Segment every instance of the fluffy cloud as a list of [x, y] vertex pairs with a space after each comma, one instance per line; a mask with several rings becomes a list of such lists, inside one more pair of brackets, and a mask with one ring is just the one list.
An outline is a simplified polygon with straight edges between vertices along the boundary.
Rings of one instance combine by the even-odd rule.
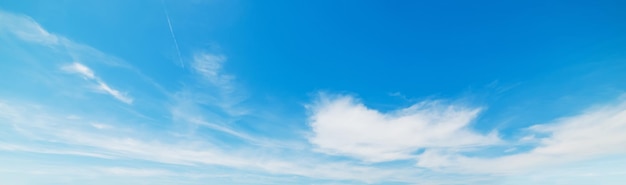
[[468, 126], [481, 110], [477, 108], [471, 108], [434, 101], [426, 101], [393, 112], [385, 113], [370, 109], [350, 96], [339, 96], [331, 97], [327, 95], [321, 95], [320, 100], [314, 105], [309, 107], [311, 112], [310, 123], [314, 134], [308, 140], [315, 145], [319, 151], [330, 154], [350, 156], [369, 162], [379, 162], [414, 158], [416, 150], [434, 148], [462, 148], [489, 145], [497, 143], [499, 139], [495, 133], [483, 134], [472, 131]]

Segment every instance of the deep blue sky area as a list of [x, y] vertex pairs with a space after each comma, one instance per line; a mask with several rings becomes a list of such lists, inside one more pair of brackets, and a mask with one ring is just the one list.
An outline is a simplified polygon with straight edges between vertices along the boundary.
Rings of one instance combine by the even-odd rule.
[[[624, 182], [626, 143], [626, 75], [626, 1], [610, 0], [584, 1], [462, 1], [454, 0], [430, 1], [318, 0], [314, 1], [176, 0], [24, 0], [20, 1], [0, 1], [0, 164], [24, 164], [14, 169], [0, 166], [0, 184], [83, 184], [87, 182], [130, 184], [141, 182], [156, 184], [440, 184], [550, 184], [618, 184]], [[91, 175], [69, 178], [80, 170]]]

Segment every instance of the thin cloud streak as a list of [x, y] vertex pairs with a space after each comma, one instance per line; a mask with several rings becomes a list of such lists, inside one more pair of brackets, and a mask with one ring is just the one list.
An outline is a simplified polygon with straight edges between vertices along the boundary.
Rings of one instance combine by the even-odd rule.
[[73, 63], [62, 67], [62, 70], [73, 73], [77, 73], [88, 79], [96, 79], [95, 74], [91, 69], [84, 65], [80, 63], [76, 62]]
[[127, 104], [132, 104], [134, 100], [123, 93], [117, 90], [112, 88], [108, 85], [105, 83], [101, 81], [98, 81], [99, 86], [97, 87], [101, 90], [119, 100]]
[[174, 32], [173, 27], [171, 23], [171, 19], [167, 10], [167, 8], [164, 0], [161, 1], [168, 25], [171, 36], [174, 42], [177, 54], [181, 67], [185, 68], [184, 64], [180, 50], [179, 45]]
[[83, 64], [74, 61], [74, 63], [61, 67], [62, 70], [68, 72], [73, 73], [77, 73], [84, 77], [87, 80], [93, 81], [96, 85], [96, 89], [101, 92], [108, 94], [114, 97], [114, 98], [127, 104], [132, 104], [134, 99], [123, 93], [111, 87], [106, 83], [95, 75], [95, 73], [88, 67]]

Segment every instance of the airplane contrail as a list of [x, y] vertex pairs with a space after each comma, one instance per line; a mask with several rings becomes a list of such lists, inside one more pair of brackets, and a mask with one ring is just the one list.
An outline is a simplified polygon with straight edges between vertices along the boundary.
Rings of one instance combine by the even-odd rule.
[[170, 18], [169, 14], [167, 10], [166, 5], [164, 0], [161, 0], [162, 4], [166, 17], [170, 32], [171, 35], [173, 39], [177, 53], [179, 60], [180, 64], [184, 69], [184, 64], [182, 60], [182, 57], [177, 40], [174, 33]]

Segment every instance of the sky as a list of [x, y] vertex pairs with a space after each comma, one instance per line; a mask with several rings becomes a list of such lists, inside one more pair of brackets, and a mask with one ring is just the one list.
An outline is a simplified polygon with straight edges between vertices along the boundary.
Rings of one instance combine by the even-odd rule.
[[520, 185], [588, 184], [619, 185], [626, 181], [626, 23], [626, 2], [605, 0], [591, 1], [454, 1], [407, 1], [323, 0], [314, 1], [172, 0], [56, 0], [23, 0], [19, 1], [0, 1], [0, 184], [22, 185], [123, 184], [172, 184], [253, 185], [262, 184], [348, 185], [367, 184], [394, 185]]

